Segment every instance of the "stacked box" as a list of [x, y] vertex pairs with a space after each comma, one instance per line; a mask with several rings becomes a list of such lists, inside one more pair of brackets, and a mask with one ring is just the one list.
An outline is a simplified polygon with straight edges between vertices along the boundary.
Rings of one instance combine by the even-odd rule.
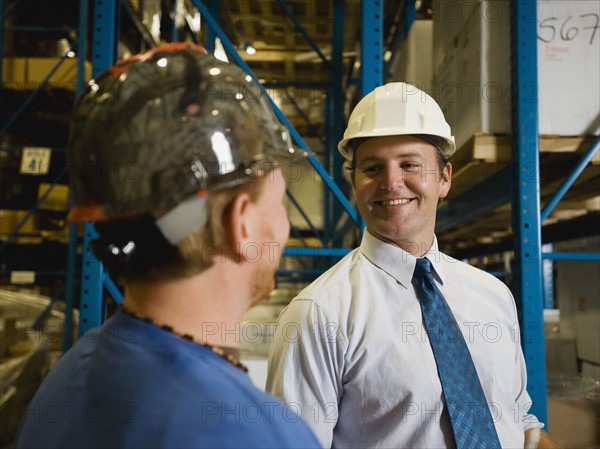
[[[2, 83], [5, 88], [16, 90], [33, 90], [42, 82], [58, 63], [60, 58], [50, 57], [11, 57], [3, 59], [2, 76]], [[49, 80], [47, 86], [55, 88], [69, 89], [73, 90], [76, 86], [78, 63], [77, 59], [73, 58], [68, 58], [63, 61]], [[87, 83], [91, 78], [91, 64], [86, 61], [84, 79]]]
[[433, 78], [432, 67], [433, 59], [422, 57], [431, 53], [433, 45], [433, 21], [418, 20], [414, 22], [406, 39], [401, 42], [400, 47], [394, 50], [399, 53], [392, 67], [390, 67], [388, 81], [397, 81], [406, 82], [417, 86], [421, 85], [430, 86]]
[[[433, 50], [434, 80], [428, 91], [440, 104], [447, 116], [460, 148], [474, 133], [510, 134], [511, 108], [510, 82], [511, 74], [510, 30], [510, 2], [499, 0], [482, 0], [478, 1], [434, 1]], [[567, 0], [539, 0], [537, 13], [538, 49], [539, 134], [575, 136], [600, 133], [600, 33], [597, 27], [600, 16], [600, 2]], [[531, 86], [531, 92], [524, 93], [534, 99], [536, 86]]]

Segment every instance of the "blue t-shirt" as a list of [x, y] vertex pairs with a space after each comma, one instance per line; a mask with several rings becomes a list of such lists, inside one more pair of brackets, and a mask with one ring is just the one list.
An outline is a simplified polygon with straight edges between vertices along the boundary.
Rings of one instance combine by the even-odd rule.
[[295, 404], [286, 404], [254, 387], [248, 375], [208, 349], [182, 339], [155, 326], [131, 317], [119, 311], [101, 327], [86, 333], [49, 373], [24, 414], [17, 439], [16, 448], [102, 448], [117, 447], [156, 448], [160, 447], [193, 448], [307, 448], [320, 447], [316, 438], [299, 416]]

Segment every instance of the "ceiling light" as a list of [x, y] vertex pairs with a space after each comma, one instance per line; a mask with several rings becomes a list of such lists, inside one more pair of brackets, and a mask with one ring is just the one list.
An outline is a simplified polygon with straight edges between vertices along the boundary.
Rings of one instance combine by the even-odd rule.
[[220, 39], [218, 37], [216, 38], [215, 39], [215, 46], [214, 57], [220, 60], [225, 62], [229, 62], [222, 43]]
[[250, 42], [246, 41], [245, 40], [242, 44], [242, 48], [246, 51], [246, 53], [250, 55], [254, 55], [256, 52], [256, 48], [254, 48]]

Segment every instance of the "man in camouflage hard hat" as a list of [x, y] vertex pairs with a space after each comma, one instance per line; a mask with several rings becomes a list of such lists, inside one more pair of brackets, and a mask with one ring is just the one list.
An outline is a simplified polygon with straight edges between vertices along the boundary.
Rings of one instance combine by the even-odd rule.
[[[233, 65], [221, 63], [198, 47], [187, 44], [171, 44], [118, 63], [92, 81], [74, 110], [68, 153], [75, 203], [68, 219], [78, 222], [94, 222], [99, 238], [92, 243], [95, 254], [125, 286], [124, 301], [115, 314], [98, 329], [89, 330], [49, 373], [24, 415], [16, 447], [318, 447], [315, 437], [292, 409], [254, 387], [239, 357], [239, 327], [243, 313], [253, 304], [271, 293], [273, 278], [290, 228], [283, 203], [285, 184], [279, 165], [296, 157], [287, 133], [275, 122], [273, 114], [250, 77]], [[35, 412], [55, 407], [53, 415]]]

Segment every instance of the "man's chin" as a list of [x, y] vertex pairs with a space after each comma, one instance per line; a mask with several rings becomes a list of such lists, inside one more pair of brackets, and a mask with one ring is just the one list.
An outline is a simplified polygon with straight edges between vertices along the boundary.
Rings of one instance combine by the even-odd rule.
[[260, 288], [256, 288], [256, 293], [257, 294], [253, 295], [252, 301], [249, 307], [250, 308], [258, 304], [267, 298], [272, 292], [275, 286], [275, 280], [272, 274], [268, 282], [266, 280], [264, 286], [260, 286]]

